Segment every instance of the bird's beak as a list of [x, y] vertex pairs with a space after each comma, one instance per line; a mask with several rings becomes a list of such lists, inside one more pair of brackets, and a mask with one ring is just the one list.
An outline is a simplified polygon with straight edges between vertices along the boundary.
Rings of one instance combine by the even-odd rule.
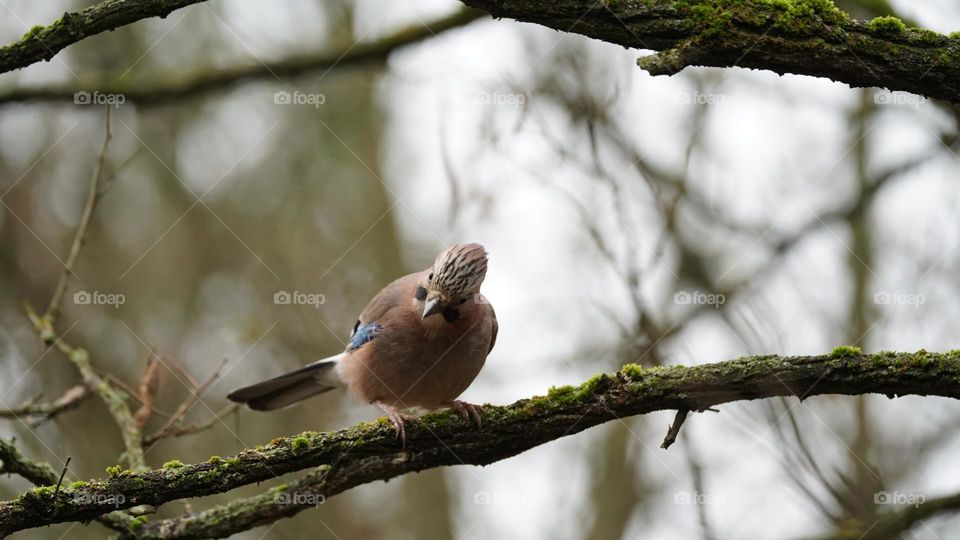
[[429, 297], [424, 303], [424, 309], [422, 315], [422, 319], [425, 319], [430, 316], [438, 313], [443, 312], [444, 306], [439, 297], [437, 297], [430, 299]]

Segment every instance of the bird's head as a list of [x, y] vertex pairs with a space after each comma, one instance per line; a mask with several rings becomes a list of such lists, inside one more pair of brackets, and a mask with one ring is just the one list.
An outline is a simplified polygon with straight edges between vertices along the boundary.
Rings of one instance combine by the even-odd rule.
[[416, 291], [416, 300], [423, 304], [422, 318], [441, 313], [449, 320], [451, 316], [456, 317], [455, 311], [459, 306], [472, 299], [479, 293], [487, 268], [487, 254], [483, 246], [474, 243], [453, 245], [439, 254], [429, 272], [421, 279]]

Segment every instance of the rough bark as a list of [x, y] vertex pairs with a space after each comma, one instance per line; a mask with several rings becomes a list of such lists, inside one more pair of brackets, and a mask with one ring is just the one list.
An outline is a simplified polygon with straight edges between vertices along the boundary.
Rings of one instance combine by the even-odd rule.
[[680, 366], [646, 369], [630, 364], [614, 375], [599, 375], [577, 387], [554, 388], [545, 396], [522, 400], [508, 406], [487, 406], [482, 430], [450, 413], [431, 414], [407, 431], [407, 448], [401, 448], [389, 423], [383, 420], [329, 433], [310, 432], [279, 439], [229, 458], [214, 457], [205, 462], [186, 465], [172, 461], [160, 469], [141, 472], [111, 470], [112, 478], [62, 488], [54, 500], [53, 488], [38, 488], [0, 505], [0, 535], [63, 521], [84, 521], [110, 511], [144, 504], [157, 505], [179, 499], [214, 494], [308, 468], [316, 469], [300, 481], [250, 499], [243, 499], [202, 513], [154, 523], [140, 523], [135, 534], [147, 537], [218, 537], [290, 515], [355, 486], [429, 468], [463, 464], [485, 465], [616, 418], [662, 410], [702, 410], [729, 402], [783, 396], [807, 397], [825, 394], [855, 395], [878, 393], [893, 397], [900, 395], [960, 397], [960, 351], [940, 354], [926, 352], [861, 354], [856, 348], [842, 347], [825, 356], [760, 356], [689, 367]]
[[960, 39], [917, 28], [908, 28], [898, 19], [887, 17], [866, 21], [854, 20], [834, 6], [830, 0], [562, 0], [548, 3], [532, 0], [462, 0], [465, 4], [486, 10], [494, 16], [535, 23], [565, 32], [573, 32], [630, 48], [651, 49], [660, 52], [638, 59], [639, 66], [655, 75], [672, 75], [689, 66], [738, 67], [770, 70], [780, 74], [797, 74], [828, 78], [857, 87], [881, 87], [908, 92], [960, 104]]

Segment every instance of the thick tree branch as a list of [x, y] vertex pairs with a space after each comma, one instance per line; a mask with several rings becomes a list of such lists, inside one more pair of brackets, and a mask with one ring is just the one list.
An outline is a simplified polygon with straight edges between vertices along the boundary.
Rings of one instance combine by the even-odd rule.
[[[47, 491], [56, 491], [56, 487], [51, 487], [58, 482], [58, 475], [50, 465], [46, 463], [32, 461], [23, 456], [15, 446], [13, 442], [0, 439], [0, 474], [16, 474]], [[129, 535], [132, 531], [131, 527], [141, 522], [124, 512], [116, 511], [95, 518], [105, 526]]]
[[18, 40], [0, 48], [0, 73], [12, 71], [32, 64], [42, 60], [49, 60], [66, 47], [91, 36], [148, 18], [157, 17], [164, 17], [173, 11], [204, 0], [106, 0], [78, 12], [66, 13], [58, 20], [46, 26], [39, 25], [32, 28]]
[[331, 51], [217, 70], [207, 70], [187, 76], [170, 74], [158, 76], [153, 80], [133, 86], [116, 82], [78, 88], [74, 86], [61, 86], [19, 89], [0, 95], [0, 105], [22, 102], [45, 102], [74, 103], [74, 95], [79, 89], [92, 93], [124, 95], [125, 102], [147, 107], [180, 102], [230, 88], [241, 83], [285, 79], [337, 68], [355, 67], [383, 62], [393, 51], [423, 41], [448, 30], [460, 27], [485, 15], [483, 11], [464, 8], [449, 15], [427, 23], [414, 25], [394, 32], [375, 41], [356, 44], [348, 49]]
[[[215, 457], [192, 465], [170, 462], [162, 469], [140, 472], [114, 470], [112, 478], [65, 489], [55, 501], [51, 492], [28, 492], [13, 501], [0, 503], [0, 535], [58, 522], [87, 520], [112, 510], [145, 504], [158, 505], [178, 499], [215, 494], [299, 470], [321, 467], [308, 479], [309, 493], [328, 497], [358, 485], [434, 467], [463, 464], [486, 465], [545, 443], [620, 417], [662, 410], [702, 410], [728, 402], [783, 396], [807, 397], [826, 394], [856, 395], [869, 393], [960, 397], [960, 351], [943, 354], [925, 352], [861, 354], [857, 349], [842, 346], [829, 355], [792, 357], [760, 356], [690, 367], [677, 366], [644, 370], [632, 364], [613, 375], [600, 375], [577, 387], [554, 388], [546, 396], [523, 400], [506, 407], [489, 406], [485, 410], [482, 431], [451, 413], [432, 414], [408, 431], [407, 449], [401, 449], [388, 422], [382, 421], [328, 433], [307, 432], [291, 438], [279, 438], [266, 445], [226, 458]], [[271, 500], [268, 504], [262, 496], [252, 505], [213, 510], [228, 516], [208, 521], [194, 515], [192, 527], [207, 527], [222, 535], [225, 519], [237, 517], [232, 532], [293, 513], [288, 507], [277, 509], [274, 505], [296, 503]], [[307, 498], [304, 507], [319, 501]]]
[[901, 21], [891, 18], [881, 18], [868, 22], [851, 19], [828, 0], [685, 0], [560, 0], [546, 4], [535, 0], [462, 0], [465, 4], [483, 9], [495, 16], [536, 23], [558, 30], [577, 33], [626, 47], [661, 51], [654, 55], [640, 58], [639, 65], [654, 75], [672, 75], [688, 66], [743, 67], [828, 78], [857, 87], [882, 87], [909, 92], [960, 104], [960, 39], [917, 28], [906, 29]]

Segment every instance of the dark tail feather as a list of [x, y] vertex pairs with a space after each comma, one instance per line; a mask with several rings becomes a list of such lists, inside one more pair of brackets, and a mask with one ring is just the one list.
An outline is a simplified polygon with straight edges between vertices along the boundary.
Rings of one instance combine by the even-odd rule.
[[339, 381], [335, 368], [338, 358], [319, 361], [287, 373], [231, 392], [227, 397], [232, 401], [245, 404], [254, 410], [267, 411], [282, 408], [293, 404], [315, 395], [331, 390], [340, 386]]

